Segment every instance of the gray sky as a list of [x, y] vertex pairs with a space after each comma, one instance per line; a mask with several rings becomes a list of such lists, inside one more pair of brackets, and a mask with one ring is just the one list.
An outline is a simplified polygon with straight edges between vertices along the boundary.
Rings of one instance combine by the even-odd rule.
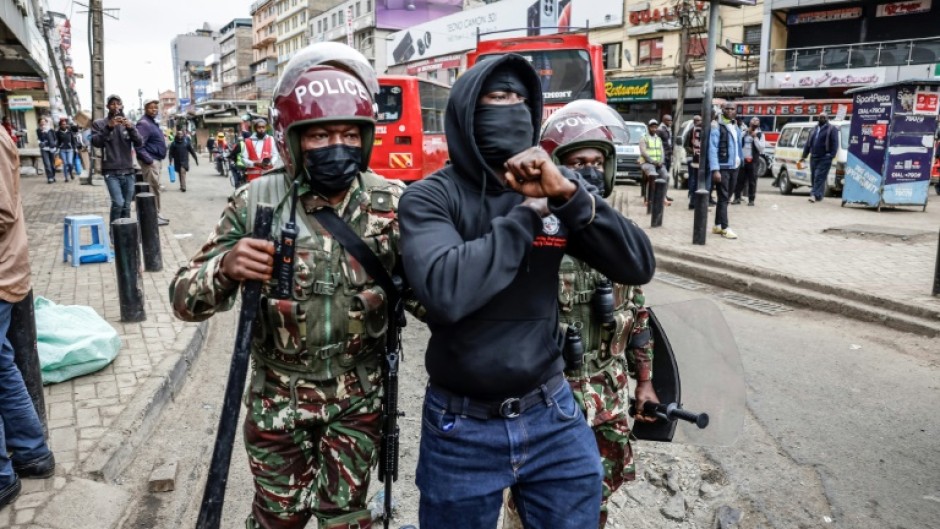
[[[132, 0], [104, 0], [104, 8], [117, 8], [118, 21], [104, 16], [105, 50], [105, 94], [115, 93], [121, 96], [128, 110], [138, 107], [137, 89], [143, 90], [143, 98], [156, 97], [159, 91], [173, 88], [170, 42], [176, 35], [194, 31], [207, 22], [215, 29], [236, 18], [250, 17], [249, 10], [254, 0], [168, 0], [154, 1]], [[90, 109], [90, 63], [88, 47], [88, 14], [78, 12], [86, 10], [71, 0], [48, 0], [49, 9], [70, 16], [72, 27], [72, 55], [75, 71], [84, 75], [84, 79], [78, 79], [76, 86], [83, 108]], [[88, 5], [87, 0], [80, 3]]]

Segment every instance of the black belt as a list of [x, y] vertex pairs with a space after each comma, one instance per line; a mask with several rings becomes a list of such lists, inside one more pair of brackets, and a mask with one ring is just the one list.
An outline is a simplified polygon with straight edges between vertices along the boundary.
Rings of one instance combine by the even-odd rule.
[[446, 400], [445, 408], [447, 412], [483, 420], [499, 417], [510, 419], [518, 417], [527, 410], [535, 406], [541, 402], [546, 403], [550, 402], [550, 398], [563, 384], [567, 383], [563, 373], [558, 373], [537, 388], [520, 397], [512, 397], [499, 401], [492, 401], [473, 399], [455, 394], [431, 383], [431, 388], [437, 393], [441, 394]]

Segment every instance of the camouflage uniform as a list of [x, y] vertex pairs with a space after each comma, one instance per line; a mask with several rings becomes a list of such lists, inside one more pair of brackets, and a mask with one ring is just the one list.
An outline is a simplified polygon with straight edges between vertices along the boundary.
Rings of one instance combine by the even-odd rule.
[[[248, 412], [243, 433], [256, 489], [252, 512], [245, 525], [250, 529], [303, 528], [311, 516], [317, 517], [321, 528], [367, 527], [372, 517], [365, 506], [371, 467], [375, 464], [380, 433], [380, 360], [387, 321], [384, 292], [308, 213], [328, 205], [300, 183], [297, 222], [298, 230], [292, 299], [274, 299], [275, 278], [264, 285], [252, 346], [252, 372], [245, 400]], [[233, 194], [213, 234], [192, 261], [181, 269], [169, 289], [177, 317], [196, 322], [233, 306], [238, 285], [219, 274], [222, 257], [243, 237], [251, 235], [254, 208], [259, 201], [277, 205], [271, 239], [278, 240], [290, 210], [290, 182], [284, 173], [273, 173], [240, 188]], [[368, 245], [390, 271], [395, 266], [398, 240], [397, 203], [404, 186], [367, 171], [357, 178], [335, 210]]]
[[[653, 343], [649, 329], [649, 316], [645, 306], [645, 298], [640, 287], [613, 284], [615, 326], [611, 329], [604, 328], [592, 318], [592, 300], [597, 282], [605, 278], [585, 263], [566, 255], [561, 264], [559, 278], [560, 321], [563, 327], [580, 322], [585, 352], [582, 369], [565, 373], [574, 395], [595, 434], [604, 469], [600, 529], [605, 527], [608, 514], [607, 504], [610, 497], [624, 482], [636, 479], [628, 419], [629, 397], [628, 376], [640, 381], [652, 380]], [[523, 527], [510, 501], [503, 529], [514, 529]]]

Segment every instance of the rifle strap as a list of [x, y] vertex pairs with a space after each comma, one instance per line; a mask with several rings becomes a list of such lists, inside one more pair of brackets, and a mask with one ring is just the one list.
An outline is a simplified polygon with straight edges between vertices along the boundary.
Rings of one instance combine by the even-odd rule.
[[332, 207], [323, 207], [313, 212], [313, 216], [332, 236], [350, 254], [363, 266], [365, 270], [385, 291], [389, 304], [389, 314], [396, 314], [400, 299], [400, 293], [391, 276], [376, 256], [359, 236], [338, 216]]

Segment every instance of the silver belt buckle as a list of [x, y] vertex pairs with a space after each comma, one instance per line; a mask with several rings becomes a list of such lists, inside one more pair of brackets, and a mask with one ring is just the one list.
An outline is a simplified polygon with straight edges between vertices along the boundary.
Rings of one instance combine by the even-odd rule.
[[521, 414], [521, 402], [519, 398], [507, 398], [499, 405], [499, 414], [504, 418], [510, 419], [519, 417]]

